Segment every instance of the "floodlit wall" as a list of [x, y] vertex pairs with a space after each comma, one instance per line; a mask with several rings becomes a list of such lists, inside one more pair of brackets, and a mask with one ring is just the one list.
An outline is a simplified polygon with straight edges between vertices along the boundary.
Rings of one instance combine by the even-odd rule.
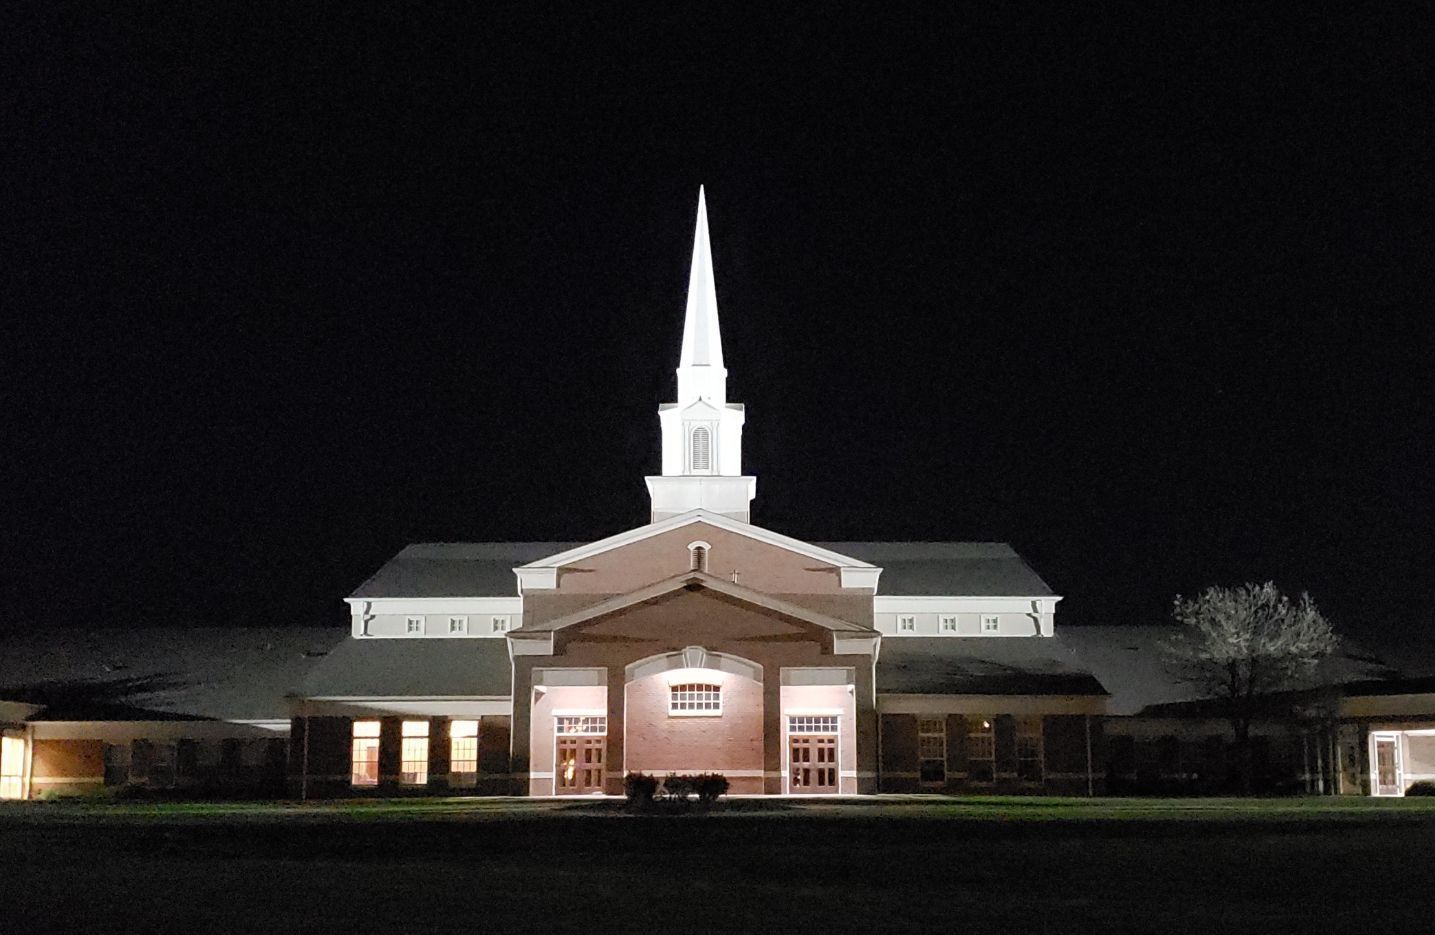
[[[761, 793], [763, 789], [763, 691], [760, 683], [733, 673], [704, 670], [687, 670], [675, 673], [659, 673], [634, 680], [626, 685], [625, 771], [655, 774], [719, 772], [728, 777], [732, 793]], [[670, 689], [673, 682], [711, 683], [720, 685], [721, 711], [720, 715], [670, 715]]]

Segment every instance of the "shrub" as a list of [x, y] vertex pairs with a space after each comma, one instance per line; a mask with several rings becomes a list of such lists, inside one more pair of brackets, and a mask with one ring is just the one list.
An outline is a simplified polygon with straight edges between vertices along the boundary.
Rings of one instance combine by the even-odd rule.
[[685, 775], [668, 774], [663, 781], [663, 791], [666, 798], [673, 801], [686, 802], [694, 791], [693, 781], [694, 777]]
[[658, 778], [648, 774], [637, 772], [625, 774], [624, 783], [625, 796], [629, 805], [642, 807], [651, 804], [659, 786]]
[[1435, 797], [1435, 781], [1429, 780], [1421, 780], [1412, 784], [1406, 789], [1405, 794], [1408, 797]]
[[716, 801], [718, 797], [727, 793], [729, 789], [729, 781], [722, 774], [708, 773], [692, 777], [692, 784], [700, 803], [709, 805]]

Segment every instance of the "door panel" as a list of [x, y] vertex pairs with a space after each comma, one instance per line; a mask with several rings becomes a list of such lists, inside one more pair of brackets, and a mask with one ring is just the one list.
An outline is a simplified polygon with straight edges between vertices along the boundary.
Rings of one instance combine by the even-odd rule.
[[1398, 737], [1373, 737], [1375, 767], [1373, 776], [1374, 794], [1381, 796], [1399, 796], [1403, 794]]
[[602, 792], [604, 788], [606, 751], [606, 738], [599, 736], [559, 737], [557, 744], [555, 794], [582, 794]]
[[789, 790], [791, 794], [829, 794], [838, 792], [837, 736], [833, 735], [795, 735], [790, 737], [789, 762], [790, 779]]

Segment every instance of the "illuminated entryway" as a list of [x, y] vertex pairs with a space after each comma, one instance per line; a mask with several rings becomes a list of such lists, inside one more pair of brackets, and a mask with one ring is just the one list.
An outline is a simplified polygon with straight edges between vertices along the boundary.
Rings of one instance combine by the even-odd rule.
[[606, 774], [606, 716], [557, 716], [555, 720], [556, 763], [555, 794], [566, 795], [603, 793]]
[[838, 768], [839, 720], [837, 716], [791, 716], [789, 720], [789, 793], [798, 795], [815, 794], [834, 794], [838, 792], [839, 772]]
[[1405, 795], [1412, 784], [1419, 782], [1435, 782], [1435, 727], [1418, 729], [1371, 731], [1370, 736], [1370, 791], [1373, 796], [1396, 797]]

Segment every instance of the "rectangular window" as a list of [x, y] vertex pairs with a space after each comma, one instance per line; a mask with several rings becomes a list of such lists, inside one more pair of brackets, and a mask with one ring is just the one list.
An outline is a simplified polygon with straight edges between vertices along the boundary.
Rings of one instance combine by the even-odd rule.
[[450, 634], [464, 634], [467, 632], [468, 618], [465, 616], [456, 616], [454, 617], [449, 617], [448, 624], [448, 630]]
[[721, 715], [721, 695], [720, 686], [706, 683], [673, 684], [670, 688], [670, 715]]
[[411, 634], [422, 634], [424, 631], [424, 617], [420, 616], [410, 616], [406, 618], [406, 633]]
[[354, 721], [352, 732], [351, 783], [356, 786], [373, 786], [378, 784], [380, 721]]
[[0, 799], [19, 799], [23, 792], [23, 766], [25, 750], [24, 739], [17, 737], [2, 737], [0, 741]]
[[994, 718], [982, 716], [968, 716], [966, 743], [969, 781], [977, 783], [992, 783], [995, 778], [995, 761]]
[[502, 616], [495, 616], [491, 617], [491, 632], [498, 633], [506, 633], [511, 629], [512, 621], [511, 616], [504, 615]]
[[944, 717], [920, 717], [918, 723], [918, 743], [919, 775], [921, 783], [934, 784], [944, 783], [946, 778], [946, 722]]
[[1043, 724], [1041, 716], [1026, 716], [1017, 719], [1017, 769], [1018, 779], [1024, 782], [1039, 783], [1044, 780]]
[[422, 785], [428, 782], [429, 726], [428, 720], [414, 721], [405, 720], [402, 724], [402, 745], [401, 782], [407, 785]]
[[944, 633], [957, 633], [957, 615], [942, 615], [940, 619], [940, 630]]
[[815, 716], [789, 716], [789, 734], [836, 734], [838, 730], [838, 716]]
[[555, 717], [555, 733], [559, 735], [606, 735], [606, 716], [582, 716], [568, 715]]
[[984, 615], [981, 619], [981, 626], [982, 632], [990, 633], [999, 632], [999, 617], [995, 615]]
[[471, 785], [475, 783], [478, 770], [478, 732], [479, 722], [475, 720], [452, 720], [450, 724], [450, 770], [453, 775], [452, 783], [456, 785]]
[[915, 633], [915, 616], [911, 615], [899, 615], [897, 619], [897, 629], [899, 633]]

